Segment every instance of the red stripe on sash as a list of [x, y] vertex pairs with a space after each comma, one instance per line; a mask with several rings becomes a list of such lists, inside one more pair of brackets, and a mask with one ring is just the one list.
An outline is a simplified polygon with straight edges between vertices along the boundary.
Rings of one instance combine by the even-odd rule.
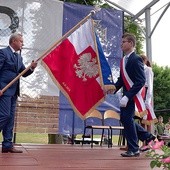
[[[131, 86], [132, 88], [133, 83], [130, 79], [126, 72], [125, 67], [125, 63], [124, 58], [122, 58], [120, 66], [122, 78], [123, 78], [123, 81], [127, 90], [130, 90]], [[142, 95], [140, 95], [144, 93], [142, 88], [138, 93], [138, 94], [135, 95], [133, 99], [138, 110], [138, 112], [142, 112], [146, 110]]]

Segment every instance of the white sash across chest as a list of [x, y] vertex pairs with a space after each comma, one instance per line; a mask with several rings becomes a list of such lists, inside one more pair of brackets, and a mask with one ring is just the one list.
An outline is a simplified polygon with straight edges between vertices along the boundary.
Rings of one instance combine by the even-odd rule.
[[[142, 92], [144, 89], [143, 90], [144, 86], [134, 97], [133, 99], [135, 103], [135, 108], [136, 112], [137, 112], [141, 115], [137, 115], [141, 117], [142, 117], [147, 113], [146, 110], [145, 104], [142, 96]], [[123, 81], [125, 85], [127, 90], [131, 90], [130, 89], [133, 85], [134, 84], [128, 75], [125, 68], [125, 57], [123, 57], [121, 61], [121, 67], [120, 67], [123, 80]]]

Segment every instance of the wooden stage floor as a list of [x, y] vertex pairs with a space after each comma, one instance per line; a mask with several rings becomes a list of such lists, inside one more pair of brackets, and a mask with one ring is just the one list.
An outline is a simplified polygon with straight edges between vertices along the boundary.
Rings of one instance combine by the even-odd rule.
[[132, 158], [124, 158], [120, 156], [121, 150], [117, 147], [107, 148], [107, 146], [103, 146], [101, 147], [96, 145], [92, 148], [90, 148], [90, 145], [84, 145], [83, 147], [80, 145], [58, 144], [50, 144], [46, 145], [34, 144], [23, 144], [21, 145], [17, 145], [15, 148], [23, 150], [23, 153], [16, 153], [18, 154], [10, 153], [0, 153], [0, 170], [48, 170], [46, 169], [53, 170], [148, 170], [152, 169], [149, 166], [150, 160], [145, 157], [145, 153], [141, 153], [140, 157]]

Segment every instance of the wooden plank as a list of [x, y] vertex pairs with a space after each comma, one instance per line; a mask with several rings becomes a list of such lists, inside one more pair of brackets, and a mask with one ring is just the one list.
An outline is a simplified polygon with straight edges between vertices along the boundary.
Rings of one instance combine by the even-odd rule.
[[[134, 170], [149, 170], [151, 169], [149, 165], [151, 160], [145, 157], [145, 153], [141, 153], [140, 157], [128, 158], [124, 158], [119, 155], [123, 152], [118, 147], [107, 148], [109, 147], [104, 146], [94, 145], [93, 149], [88, 146], [61, 144], [50, 144], [46, 145], [28, 144], [22, 144], [22, 146], [17, 146], [18, 148], [23, 150], [24, 152], [19, 154], [9, 153], [0, 153], [0, 170], [25, 170], [29, 169], [34, 170], [48, 170], [46, 169], [55, 170], [123, 170], [127, 169]], [[158, 169], [153, 169], [156, 170]]]

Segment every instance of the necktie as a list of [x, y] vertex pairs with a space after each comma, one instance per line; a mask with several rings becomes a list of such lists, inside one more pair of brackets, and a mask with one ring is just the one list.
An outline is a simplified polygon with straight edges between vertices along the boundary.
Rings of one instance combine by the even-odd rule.
[[16, 64], [17, 69], [18, 67], [18, 53], [14, 52], [14, 60]]
[[127, 55], [126, 57], [125, 55], [125, 66], [126, 66], [128, 59]]

